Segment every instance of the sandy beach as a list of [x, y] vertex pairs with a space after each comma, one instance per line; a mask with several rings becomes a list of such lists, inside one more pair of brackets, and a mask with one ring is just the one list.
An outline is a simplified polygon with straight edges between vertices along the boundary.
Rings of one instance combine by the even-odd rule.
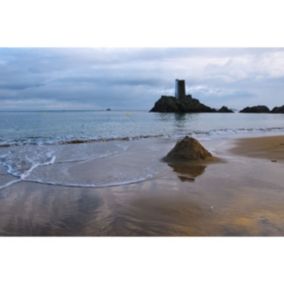
[[[16, 182], [0, 191], [0, 235], [5, 236], [284, 236], [284, 181], [283, 176], [284, 162], [284, 136], [249, 138], [234, 140], [207, 142], [203, 143], [221, 162], [202, 165], [172, 168], [161, 161], [159, 175], [144, 181], [116, 186], [94, 188], [45, 184], [32, 181], [24, 181]], [[121, 158], [113, 158], [109, 161], [90, 161], [74, 166], [68, 170], [71, 174], [80, 176], [84, 180], [92, 177], [95, 169], [100, 169], [98, 176], [110, 166], [124, 168], [139, 161], [143, 165], [143, 160], [152, 158], [157, 160], [173, 146], [173, 141], [166, 143], [156, 139], [154, 143], [144, 140], [151, 149], [158, 149], [157, 156], [150, 152], [135, 149], [132, 154]], [[14, 180], [0, 169], [0, 180], [5, 183]], [[46, 167], [43, 174], [48, 175], [48, 167]]]
[[284, 157], [284, 136], [273, 136], [269, 137], [265, 137], [247, 138], [239, 139], [235, 148], [232, 149], [233, 152], [240, 155], [258, 158], [269, 159], [275, 161], [273, 162], [282, 161], [283, 163]]

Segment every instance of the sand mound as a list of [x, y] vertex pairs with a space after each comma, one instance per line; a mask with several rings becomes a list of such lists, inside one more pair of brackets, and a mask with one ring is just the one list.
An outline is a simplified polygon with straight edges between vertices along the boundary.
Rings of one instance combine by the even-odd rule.
[[206, 160], [211, 159], [213, 158], [212, 154], [205, 149], [197, 140], [191, 137], [186, 136], [186, 137], [176, 143], [175, 147], [170, 151], [164, 159], [164, 161], [168, 162], [183, 161], [202, 161]]

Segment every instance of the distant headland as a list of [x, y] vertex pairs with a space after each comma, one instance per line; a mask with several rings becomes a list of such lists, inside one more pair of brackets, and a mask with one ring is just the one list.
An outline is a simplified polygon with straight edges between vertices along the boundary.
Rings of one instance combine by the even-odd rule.
[[[175, 79], [175, 96], [161, 96], [159, 100], [155, 102], [153, 107], [149, 112], [174, 113], [233, 113], [234, 111], [226, 106], [222, 106], [219, 110], [208, 106], [202, 103], [197, 99], [192, 97], [190, 94], [186, 95], [186, 87], [185, 80]], [[284, 113], [284, 105], [279, 107], [275, 107], [271, 110], [266, 106], [261, 105], [257, 106], [247, 107], [241, 110], [240, 113]]]

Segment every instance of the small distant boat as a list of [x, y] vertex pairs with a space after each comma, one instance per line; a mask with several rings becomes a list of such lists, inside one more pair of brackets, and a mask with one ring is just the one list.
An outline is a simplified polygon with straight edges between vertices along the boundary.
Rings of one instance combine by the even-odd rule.
[[106, 111], [111, 111], [111, 108], [107, 108]]

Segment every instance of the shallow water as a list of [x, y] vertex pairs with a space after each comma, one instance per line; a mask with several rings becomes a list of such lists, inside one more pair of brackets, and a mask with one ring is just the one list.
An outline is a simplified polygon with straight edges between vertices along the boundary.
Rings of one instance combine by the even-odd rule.
[[[36, 145], [14, 146], [0, 149], [0, 164], [3, 175], [8, 175], [16, 181], [27, 181], [51, 185], [75, 187], [89, 187], [93, 188], [100, 187], [107, 187], [137, 183], [156, 177], [164, 165], [161, 161], [165, 152], [167, 152], [172, 144], [169, 139], [161, 139], [147, 139], [136, 141], [118, 141], [102, 142], [65, 145]], [[3, 180], [0, 184], [0, 189], [10, 186], [10, 181], [6, 182]]]

